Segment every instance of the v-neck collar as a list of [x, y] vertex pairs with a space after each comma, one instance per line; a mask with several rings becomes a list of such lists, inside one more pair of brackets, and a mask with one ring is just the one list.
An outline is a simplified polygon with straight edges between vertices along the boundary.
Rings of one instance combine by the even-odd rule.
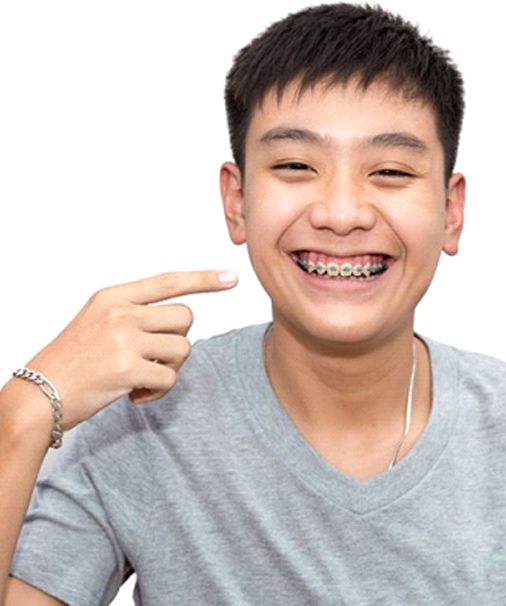
[[250, 326], [239, 332], [236, 353], [237, 375], [242, 384], [248, 414], [261, 429], [260, 434], [284, 464], [310, 487], [342, 507], [358, 514], [364, 514], [389, 504], [418, 484], [434, 466], [444, 450], [455, 424], [458, 408], [458, 366], [454, 348], [415, 333], [429, 349], [433, 383], [432, 387], [433, 401], [428, 423], [412, 449], [390, 470], [361, 481], [345, 474], [325, 460], [306, 440], [279, 401], [272, 387], [266, 370], [264, 356], [264, 338], [271, 322]]

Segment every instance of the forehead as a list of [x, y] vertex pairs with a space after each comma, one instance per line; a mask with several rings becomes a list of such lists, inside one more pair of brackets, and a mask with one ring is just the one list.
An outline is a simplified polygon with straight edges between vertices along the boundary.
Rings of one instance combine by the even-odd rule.
[[403, 93], [392, 89], [387, 83], [373, 82], [364, 91], [358, 84], [358, 80], [351, 80], [346, 84], [327, 86], [320, 82], [299, 95], [298, 82], [290, 83], [278, 100], [275, 90], [271, 89], [253, 112], [247, 133], [245, 145], [249, 152], [260, 152], [269, 150], [286, 141], [297, 141], [304, 144], [338, 150], [343, 147], [381, 144], [388, 146], [398, 145], [410, 148], [412, 152], [425, 153], [443, 156], [443, 150], [438, 136], [435, 113], [428, 103], [420, 99], [407, 99]]

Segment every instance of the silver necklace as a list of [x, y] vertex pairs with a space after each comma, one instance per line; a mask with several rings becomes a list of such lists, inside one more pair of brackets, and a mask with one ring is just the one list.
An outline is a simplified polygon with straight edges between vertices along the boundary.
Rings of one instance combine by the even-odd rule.
[[395, 454], [388, 468], [390, 470], [396, 465], [398, 456], [401, 448], [410, 429], [411, 425], [413, 390], [416, 371], [416, 353], [415, 340], [413, 337], [413, 360], [408, 394], [407, 405], [406, 403], [405, 422], [404, 433], [396, 449]]
[[[407, 399], [405, 415], [404, 432], [396, 448], [394, 456], [389, 465], [387, 470], [391, 470], [397, 463], [398, 456], [406, 438], [410, 430], [412, 414], [413, 394], [414, 382], [416, 371], [416, 343], [414, 338], [413, 340], [413, 360]], [[271, 330], [273, 325], [271, 324], [264, 336], [264, 350], [267, 337]]]

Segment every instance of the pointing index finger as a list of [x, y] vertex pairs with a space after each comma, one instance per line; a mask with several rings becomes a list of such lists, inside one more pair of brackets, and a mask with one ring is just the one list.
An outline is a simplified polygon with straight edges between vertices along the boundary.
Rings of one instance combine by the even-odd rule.
[[182, 295], [203, 292], [211, 292], [229, 289], [237, 284], [238, 279], [236, 273], [229, 271], [203, 270], [201, 271], [165, 272], [151, 277], [127, 283], [113, 287], [121, 298], [137, 304], [145, 304], [154, 303]]

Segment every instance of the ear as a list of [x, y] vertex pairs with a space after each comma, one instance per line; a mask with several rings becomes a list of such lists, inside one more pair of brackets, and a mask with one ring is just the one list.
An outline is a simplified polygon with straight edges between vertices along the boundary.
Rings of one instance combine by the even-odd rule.
[[451, 256], [456, 255], [458, 251], [458, 246], [464, 223], [464, 211], [465, 201], [466, 183], [464, 175], [456, 173], [451, 176], [448, 186], [446, 195], [445, 222], [445, 229], [443, 249], [445, 253]]
[[241, 172], [237, 164], [230, 162], [226, 162], [221, 166], [220, 173], [220, 187], [225, 217], [229, 234], [232, 241], [237, 245], [242, 244], [246, 241], [245, 216], [245, 199], [243, 189]]

